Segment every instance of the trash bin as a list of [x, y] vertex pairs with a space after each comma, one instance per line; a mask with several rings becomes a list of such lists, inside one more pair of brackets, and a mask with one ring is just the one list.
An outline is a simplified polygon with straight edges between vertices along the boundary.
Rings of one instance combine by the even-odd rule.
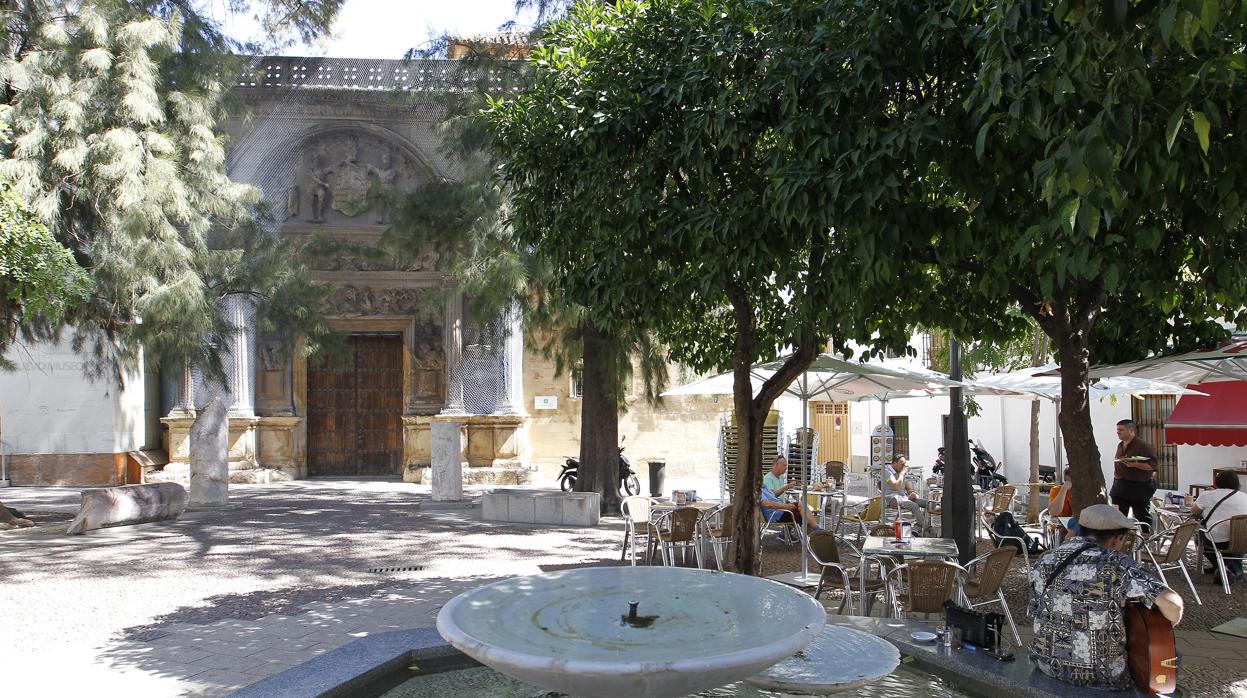
[[651, 497], [661, 497], [664, 488], [665, 472], [665, 460], [653, 460], [648, 462], [649, 472], [649, 492]]

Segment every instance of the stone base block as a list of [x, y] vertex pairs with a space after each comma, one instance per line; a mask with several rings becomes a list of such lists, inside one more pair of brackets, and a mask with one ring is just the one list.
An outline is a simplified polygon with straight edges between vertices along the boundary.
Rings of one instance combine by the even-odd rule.
[[600, 494], [592, 492], [565, 492], [542, 490], [494, 490], [484, 494], [482, 498], [482, 519], [489, 521], [500, 521], [512, 523], [529, 523], [561, 526], [592, 527], [599, 523], [601, 500]]
[[463, 474], [465, 484], [483, 485], [525, 485], [531, 482], [534, 471], [526, 467], [518, 466], [488, 467], [470, 467], [464, 469]]
[[[272, 468], [264, 467], [240, 469], [234, 469], [231, 465], [228, 482], [232, 484], [266, 484], [290, 481], [300, 479], [301, 475], [297, 466], [293, 466], [289, 468]], [[190, 475], [187, 469], [167, 466], [164, 470], [149, 472], [144, 477], [145, 483], [155, 483], [170, 482], [179, 484], [185, 487], [189, 486]]]

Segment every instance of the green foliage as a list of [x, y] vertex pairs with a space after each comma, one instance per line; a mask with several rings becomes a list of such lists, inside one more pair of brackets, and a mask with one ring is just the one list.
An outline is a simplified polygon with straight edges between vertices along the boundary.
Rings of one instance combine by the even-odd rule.
[[[213, 372], [218, 366], [217, 345], [233, 329], [219, 311], [221, 298], [234, 293], [257, 295], [267, 304], [296, 303], [286, 308], [261, 306], [261, 317], [294, 322], [298, 330], [321, 331], [312, 303], [316, 293], [304, 282], [296, 282], [288, 273], [301, 267], [293, 249], [264, 235], [257, 190], [230, 181], [225, 172], [225, 142], [215, 125], [226, 116], [233, 63], [223, 52], [233, 46], [190, 2], [133, 3], [102, 1], [87, 3], [18, 2], [0, 15], [9, 54], [0, 67], [7, 89], [0, 117], [13, 136], [0, 169], [35, 217], [94, 279], [92, 294], [64, 317], [75, 328], [74, 345], [90, 354], [89, 372], [99, 373], [133, 365], [142, 346], [153, 363], [190, 360]], [[290, 13], [294, 32], [304, 33], [331, 15], [338, 2], [296, 3], [275, 0], [268, 3], [234, 3]], [[55, 323], [23, 327], [33, 339], [52, 339], [60, 333]]]
[[[32, 218], [21, 200], [8, 187], [0, 187], [0, 332], [5, 339], [0, 344], [13, 340], [23, 325], [57, 326], [91, 291], [91, 279], [75, 261], [71, 252], [56, 241], [44, 226]], [[0, 368], [5, 360], [0, 356]]]

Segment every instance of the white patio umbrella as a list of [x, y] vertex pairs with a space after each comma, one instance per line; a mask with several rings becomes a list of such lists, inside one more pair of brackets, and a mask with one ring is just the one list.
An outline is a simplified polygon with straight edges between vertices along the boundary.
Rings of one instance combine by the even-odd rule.
[[1239, 334], [1221, 346], [1213, 349], [1165, 355], [1122, 364], [1095, 366], [1089, 371], [1092, 378], [1119, 376], [1153, 379], [1181, 384], [1214, 382], [1230, 380], [1247, 380], [1247, 335]]
[[[808, 428], [808, 401], [821, 398], [833, 401], [852, 401], [870, 399], [888, 400], [894, 398], [936, 394], [952, 387], [971, 387], [932, 371], [897, 365], [852, 361], [824, 353], [816, 357], [810, 366], [785, 389], [785, 393], [800, 398], [802, 405], [802, 433]], [[707, 378], [664, 392], [663, 396], [730, 394], [734, 393], [734, 374], [730, 372]], [[781, 369], [788, 356], [755, 365], [750, 369], [755, 397], [764, 382]], [[771, 578], [796, 586], [816, 586], [819, 580], [819, 574], [809, 574], [807, 554], [802, 554], [802, 572], [775, 576]], [[808, 464], [802, 484], [801, 506], [805, 507], [810, 471]], [[804, 531], [797, 531], [805, 546]]]
[[[975, 379], [977, 383], [1006, 390], [1001, 396], [1034, 399], [1048, 399], [1054, 403], [1059, 420], [1061, 398], [1061, 379], [1058, 365], [1054, 363], [1043, 366], [1026, 368], [1006, 373], [978, 375]], [[1089, 399], [1103, 399], [1125, 394], [1137, 396], [1148, 395], [1205, 395], [1200, 392], [1174, 383], [1137, 376], [1119, 375], [1100, 378], [1089, 385]], [[1055, 445], [1058, 481], [1063, 481], [1063, 442], [1059, 421], [1055, 425]]]

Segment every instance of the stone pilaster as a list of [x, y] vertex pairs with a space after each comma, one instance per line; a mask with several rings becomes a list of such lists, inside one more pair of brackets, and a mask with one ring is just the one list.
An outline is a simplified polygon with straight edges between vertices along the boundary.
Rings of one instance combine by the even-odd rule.
[[227, 319], [234, 329], [222, 358], [226, 377], [226, 389], [230, 398], [229, 417], [254, 417], [254, 373], [252, 361], [256, 351], [255, 341], [255, 308], [250, 297], [240, 294], [230, 294], [222, 300], [222, 309]]
[[459, 415], [465, 413], [463, 394], [462, 374], [460, 367], [463, 351], [463, 295], [452, 292], [446, 302], [445, 315], [444, 338], [446, 405], [441, 413]]
[[503, 315], [500, 321], [501, 333], [500, 365], [502, 373], [499, 385], [499, 398], [495, 414], [513, 415], [522, 413], [522, 379], [523, 339], [521, 315], [518, 305], [513, 303]]

